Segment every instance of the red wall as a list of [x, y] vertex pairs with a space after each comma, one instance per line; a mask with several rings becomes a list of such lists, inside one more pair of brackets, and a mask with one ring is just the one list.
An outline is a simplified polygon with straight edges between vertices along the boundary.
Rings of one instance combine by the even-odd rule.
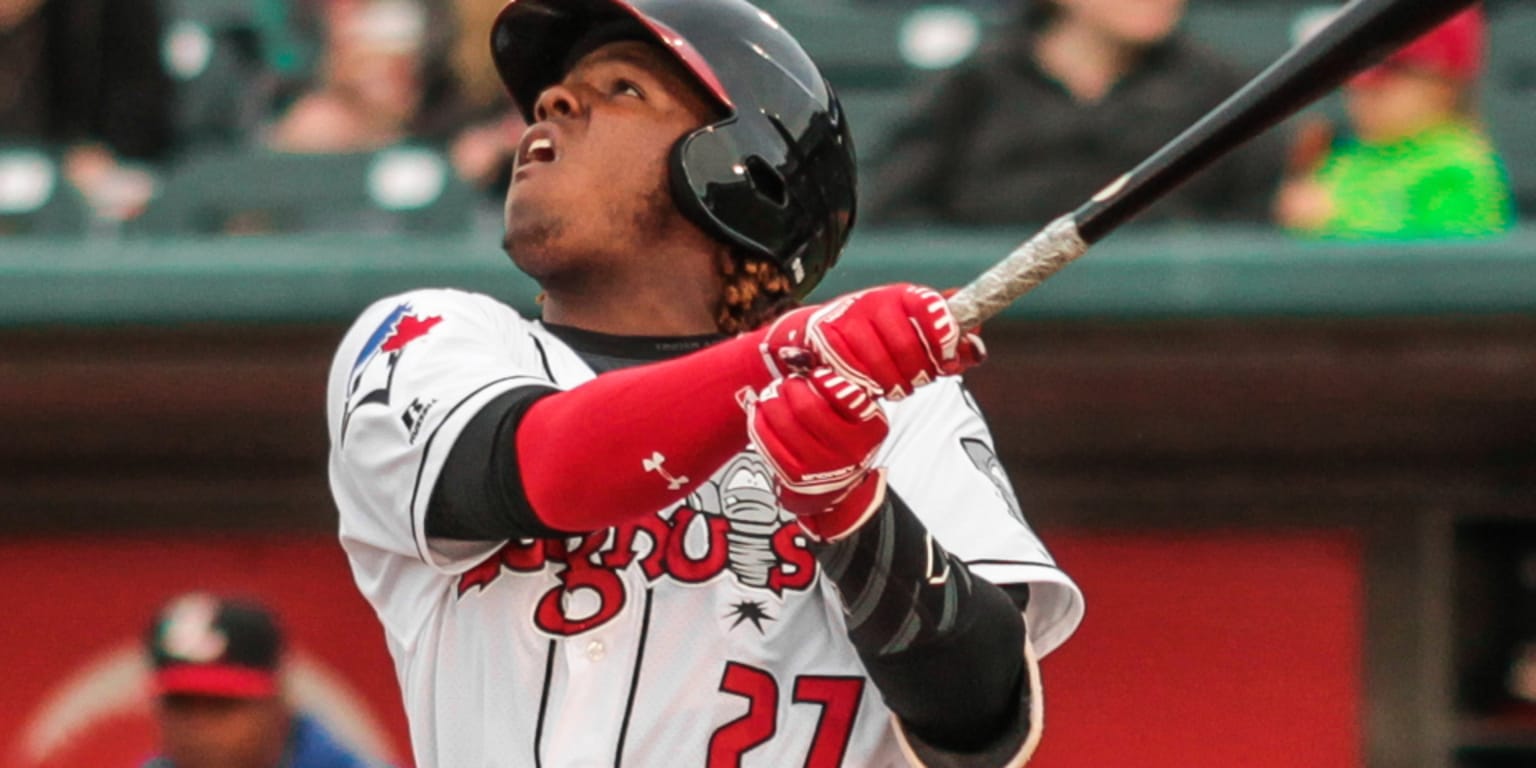
[[[193, 588], [257, 596], [278, 611], [298, 659], [340, 678], [324, 692], [335, 697], [356, 693], [363, 707], [332, 706], [325, 715], [375, 723], [387, 736], [386, 760], [406, 755], [405, 728], [391, 662], [373, 612], [352, 585], [342, 550], [331, 536], [186, 539], [21, 539], [0, 543], [0, 583], [5, 585], [0, 636], [0, 658], [11, 660], [0, 695], [0, 764], [17, 768], [109, 768], [138, 765], [152, 751], [154, 736], [145, 698], [139, 697], [136, 706], [97, 713], [79, 703], [65, 708], [74, 737], [39, 764], [25, 750], [26, 736], [39, 737], [49, 697], [59, 694], [90, 665], [137, 646], [154, 610], [168, 597]], [[122, 686], [107, 669], [91, 684], [97, 701], [114, 698]]]
[[[1032, 765], [1048, 768], [1347, 767], [1360, 765], [1362, 584], [1359, 543], [1343, 533], [1147, 535], [1057, 534], [1047, 536], [1061, 561], [1088, 595], [1088, 616], [1075, 638], [1045, 662], [1048, 707], [1046, 738]], [[109, 699], [127, 684], [97, 664], [130, 654], [156, 605], [172, 594], [197, 587], [262, 597], [281, 613], [295, 648], [310, 667], [337, 676], [324, 687], [334, 697], [355, 693], [362, 706], [332, 708], [353, 722], [372, 723], [385, 733], [386, 758], [403, 763], [405, 727], [387, 651], [372, 613], [352, 586], [342, 553], [331, 536], [185, 539], [23, 539], [0, 542], [0, 584], [6, 585], [0, 617], [0, 658], [10, 660], [0, 695], [0, 764], [22, 768], [108, 768], [137, 765], [153, 747], [152, 729], [142, 697], [101, 712], [88, 701]], [[39, 739], [43, 724], [68, 728], [41, 764], [25, 754], [26, 738]], [[53, 709], [64, 717], [43, 722], [50, 701], [72, 686], [85, 698]]]
[[1087, 617], [1072, 640], [1042, 663], [1047, 703], [1045, 738], [1031, 766], [1099, 768], [1298, 768], [1353, 768], [1362, 764], [1363, 675], [1362, 658], [1363, 594], [1361, 546], [1348, 532], [1173, 535], [1048, 535], [1060, 564], [1074, 575], [1086, 595]]

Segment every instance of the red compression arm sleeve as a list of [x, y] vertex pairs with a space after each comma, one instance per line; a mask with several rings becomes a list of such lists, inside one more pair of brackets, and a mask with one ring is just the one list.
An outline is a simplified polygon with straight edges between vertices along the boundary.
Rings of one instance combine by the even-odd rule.
[[756, 392], [772, 380], [759, 348], [764, 331], [729, 340], [677, 359], [611, 372], [570, 390], [542, 398], [531, 406], [517, 428], [515, 440], [521, 479], [526, 497], [539, 520], [553, 528], [569, 531], [594, 530], [619, 524], [664, 508], [682, 499], [747, 444], [746, 417], [738, 398], [744, 390]]

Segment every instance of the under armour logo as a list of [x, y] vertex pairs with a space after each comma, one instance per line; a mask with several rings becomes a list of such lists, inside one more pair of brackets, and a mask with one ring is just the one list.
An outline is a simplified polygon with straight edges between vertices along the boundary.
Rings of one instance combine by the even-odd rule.
[[642, 461], [642, 466], [646, 472], [655, 472], [668, 481], [668, 490], [677, 490], [682, 488], [689, 482], [689, 478], [685, 476], [674, 477], [664, 469], [665, 456], [658, 452], [653, 452], [652, 456]]

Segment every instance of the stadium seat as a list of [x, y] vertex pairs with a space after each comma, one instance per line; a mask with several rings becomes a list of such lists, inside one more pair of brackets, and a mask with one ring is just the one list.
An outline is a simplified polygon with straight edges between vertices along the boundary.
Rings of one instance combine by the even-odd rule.
[[327, 155], [284, 154], [261, 150], [204, 151], [173, 165], [162, 190], [133, 228], [133, 233], [156, 235], [330, 232], [406, 232], [439, 233], [464, 231], [471, 227], [479, 199], [476, 191], [459, 181], [444, 157], [438, 151], [404, 145], [375, 152]]
[[56, 153], [44, 148], [21, 145], [0, 145], [0, 235], [36, 235], [49, 236], [80, 235], [86, 233], [92, 220], [87, 204], [72, 185], [65, 179]]

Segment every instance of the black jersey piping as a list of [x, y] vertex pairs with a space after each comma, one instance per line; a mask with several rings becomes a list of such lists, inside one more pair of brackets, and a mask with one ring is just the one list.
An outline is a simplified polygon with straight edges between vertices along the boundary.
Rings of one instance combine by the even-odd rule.
[[557, 646], [557, 641], [551, 638], [548, 648], [543, 683], [532, 748], [535, 768], [541, 768], [541, 743], [552, 679], [552, 674]]
[[552, 371], [546, 351], [542, 343], [536, 335], [528, 336], [535, 346], [540, 358], [542, 366], [549, 380], [553, 384], [558, 384], [556, 377]]
[[623, 756], [625, 743], [635, 700], [648, 635], [652, 604], [653, 588], [647, 587], [646, 596], [640, 632], [629, 692], [617, 742], [614, 766], [620, 768]]

